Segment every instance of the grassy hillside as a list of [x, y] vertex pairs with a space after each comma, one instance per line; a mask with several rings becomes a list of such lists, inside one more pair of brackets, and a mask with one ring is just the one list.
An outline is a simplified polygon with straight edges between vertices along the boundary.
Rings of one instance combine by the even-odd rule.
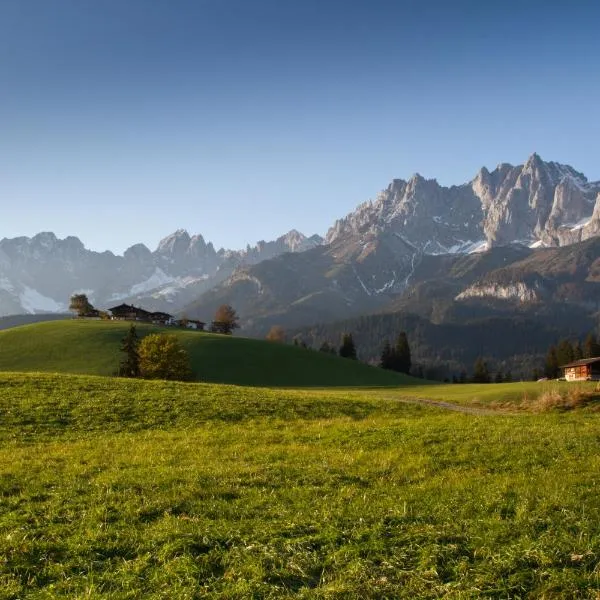
[[441, 411], [380, 398], [381, 391], [270, 390], [220, 385], [133, 381], [89, 376], [0, 374], [0, 598], [273, 598], [331, 599], [354, 598], [595, 598], [600, 591], [597, 566], [600, 549], [600, 500], [595, 487], [600, 466], [598, 414], [592, 408], [568, 413], [476, 416]]
[[[299, 386], [335, 386], [400, 385], [414, 380], [397, 374], [326, 354], [264, 341], [168, 328], [159, 328], [153, 325], [137, 324], [139, 336], [162, 331], [175, 334], [189, 352], [196, 377], [202, 381], [249, 385], [294, 387]], [[71, 320], [36, 324], [0, 331], [0, 371], [30, 371], [109, 375], [114, 373], [121, 358], [119, 349], [121, 340], [129, 329], [129, 323]]]

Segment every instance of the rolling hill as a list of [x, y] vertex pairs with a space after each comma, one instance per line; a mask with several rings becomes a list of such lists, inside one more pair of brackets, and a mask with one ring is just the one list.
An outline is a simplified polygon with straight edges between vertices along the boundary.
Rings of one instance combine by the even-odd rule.
[[[253, 386], [290, 387], [367, 386], [401, 385], [415, 380], [388, 371], [384, 371], [361, 363], [306, 349], [258, 340], [167, 328], [140, 323], [136, 326], [140, 336], [160, 331], [175, 334], [189, 353], [196, 378], [201, 381]], [[36, 371], [98, 375], [113, 375], [120, 360], [120, 342], [129, 328], [129, 322], [70, 320], [65, 321], [38, 323], [0, 331], [0, 370], [28, 372]]]

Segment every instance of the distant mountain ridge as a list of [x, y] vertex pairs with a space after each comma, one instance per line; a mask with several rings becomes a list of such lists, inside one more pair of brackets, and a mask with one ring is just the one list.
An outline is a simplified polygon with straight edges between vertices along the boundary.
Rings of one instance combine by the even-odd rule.
[[[430, 256], [463, 255], [506, 246], [537, 248], [574, 244], [600, 234], [600, 182], [591, 182], [571, 166], [544, 161], [535, 153], [522, 165], [501, 164], [490, 173], [484, 166], [471, 181], [461, 185], [446, 187], [417, 175], [406, 181], [396, 178], [376, 199], [362, 204], [332, 225], [325, 237], [307, 237], [294, 229], [277, 239], [240, 250], [217, 250], [201, 236], [180, 229], [162, 240], [154, 252], [142, 244], [134, 244], [121, 256], [87, 250], [76, 236], [60, 240], [52, 233], [0, 240], [0, 316], [9, 314], [64, 311], [71, 293], [84, 292], [101, 308], [122, 301], [139, 304], [150, 310], [180, 311], [209, 320], [216, 304], [223, 302], [234, 304], [247, 325], [279, 319], [297, 326], [325, 319], [345, 317], [379, 309], [392, 299], [409, 291], [420, 264]], [[467, 294], [482, 293], [480, 289], [463, 292]]]
[[321, 243], [322, 239], [317, 236], [309, 238], [294, 230], [270, 242], [261, 241], [243, 250], [217, 250], [200, 235], [190, 236], [188, 232], [182, 229], [162, 239], [154, 253], [142, 244], [136, 244], [127, 249], [121, 257], [110, 252], [96, 252], [86, 249], [78, 238], [71, 236], [60, 240], [52, 232], [44, 232], [34, 236], [0, 240], [0, 315], [28, 313], [63, 312], [67, 310], [69, 296], [76, 292], [86, 293], [95, 304], [103, 308], [123, 300], [140, 304], [151, 310], [166, 310], [175, 312], [202, 292], [225, 279], [239, 266], [254, 264], [285, 252], [299, 252]]

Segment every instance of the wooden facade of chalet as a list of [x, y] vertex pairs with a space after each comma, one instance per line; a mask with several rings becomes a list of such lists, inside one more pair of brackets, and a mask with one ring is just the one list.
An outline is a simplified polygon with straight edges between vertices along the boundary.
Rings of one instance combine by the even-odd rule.
[[121, 320], [138, 321], [149, 322], [157, 324], [171, 324], [173, 321], [173, 316], [167, 313], [161, 312], [150, 312], [138, 307], [132, 305], [122, 304], [109, 309], [113, 319]]
[[600, 357], [595, 357], [576, 361], [561, 366], [564, 370], [565, 379], [568, 381], [584, 381], [588, 380], [596, 381], [600, 381]]

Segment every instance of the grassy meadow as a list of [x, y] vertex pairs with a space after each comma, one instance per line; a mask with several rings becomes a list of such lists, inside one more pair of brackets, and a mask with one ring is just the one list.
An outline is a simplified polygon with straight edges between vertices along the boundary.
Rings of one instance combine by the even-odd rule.
[[402, 401], [426, 392], [425, 388], [273, 389], [212, 384], [122, 380], [82, 375], [0, 373], [0, 598], [529, 598], [597, 598], [600, 591], [600, 500], [596, 489], [600, 467], [598, 414], [593, 403], [579, 410], [476, 416]]
[[[174, 328], [161, 328], [150, 324], [138, 323], [136, 327], [139, 336], [160, 332], [174, 334], [189, 353], [196, 378], [201, 381], [267, 387], [359, 386], [370, 385], [396, 386], [415, 379], [360, 363], [347, 361], [324, 353], [310, 352], [294, 346]], [[0, 371], [77, 373], [95, 375], [111, 375], [115, 373], [121, 358], [120, 342], [129, 329], [130, 323], [120, 321], [67, 320], [32, 324], [0, 331]]]

